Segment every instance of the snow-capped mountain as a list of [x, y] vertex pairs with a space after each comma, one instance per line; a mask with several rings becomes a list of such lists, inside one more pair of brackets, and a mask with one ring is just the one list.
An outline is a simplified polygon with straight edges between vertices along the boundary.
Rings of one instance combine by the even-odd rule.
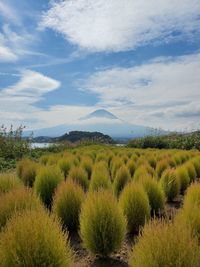
[[113, 138], [129, 138], [140, 137], [151, 134], [153, 129], [148, 127], [137, 125], [132, 124], [124, 121], [119, 118], [110, 112], [104, 109], [98, 109], [91, 113], [86, 115], [87, 116], [81, 117], [78, 121], [74, 122], [76, 123], [59, 125], [54, 127], [36, 130], [33, 132], [35, 137], [40, 136], [44, 136], [57, 137], [62, 135], [70, 131], [90, 131], [92, 132], [97, 131], [109, 135]]

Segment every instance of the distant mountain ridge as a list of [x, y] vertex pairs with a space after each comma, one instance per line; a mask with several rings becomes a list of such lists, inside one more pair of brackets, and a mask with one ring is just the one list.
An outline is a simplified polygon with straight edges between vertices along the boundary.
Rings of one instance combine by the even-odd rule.
[[68, 141], [74, 143], [76, 142], [85, 140], [97, 142], [97, 143], [112, 144], [114, 143], [114, 141], [110, 136], [102, 134], [103, 133], [98, 132], [94, 132], [76, 131], [72, 131], [70, 132], [65, 134], [59, 137], [43, 137], [45, 136], [35, 137], [33, 140], [33, 142], [43, 143], [47, 142], [50, 143], [57, 142], [61, 142]]
[[[109, 136], [116, 140], [123, 139], [128, 139], [147, 136], [148, 135], [153, 135], [155, 129], [149, 127], [137, 125], [132, 124], [122, 120], [116, 116], [112, 113], [104, 109], [98, 109], [87, 115], [82, 117], [78, 120], [69, 124], [65, 124], [59, 125], [49, 128], [34, 130], [33, 133], [36, 138], [38, 136], [43, 137], [56, 137], [64, 135], [67, 132], [76, 131], [95, 132], [99, 132]], [[167, 134], [163, 130], [160, 134]], [[26, 132], [26, 136], [32, 132], [28, 131], [30, 132]]]

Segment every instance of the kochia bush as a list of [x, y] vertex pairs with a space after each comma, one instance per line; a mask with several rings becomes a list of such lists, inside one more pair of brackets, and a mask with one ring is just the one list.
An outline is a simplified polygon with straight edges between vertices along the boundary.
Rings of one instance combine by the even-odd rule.
[[128, 223], [128, 227], [130, 232], [138, 232], [140, 228], [140, 227], [144, 226], [145, 222], [150, 218], [150, 209], [149, 200], [147, 194], [144, 190], [142, 186], [138, 184], [131, 183], [126, 186], [120, 195], [119, 204], [123, 211], [125, 216], [126, 216]]
[[68, 176], [67, 179], [71, 179], [82, 186], [82, 188], [86, 191], [88, 188], [89, 184], [88, 175], [86, 171], [81, 167], [72, 167], [70, 171]]
[[168, 170], [164, 171], [160, 180], [160, 185], [162, 189], [163, 189], [168, 201], [172, 201], [178, 195], [180, 191], [180, 183], [177, 177], [176, 171], [172, 169], [166, 169]]
[[145, 226], [143, 231], [139, 237], [137, 244], [133, 247], [133, 251], [131, 255], [129, 263], [130, 267], [153, 267], [157, 266], [168, 267], [198, 267], [200, 259], [200, 253], [198, 245], [197, 239], [193, 238], [190, 229], [183, 224], [172, 224], [171, 222], [159, 221], [155, 221], [155, 220]]
[[41, 170], [39, 170], [35, 180], [34, 187], [35, 192], [38, 194], [45, 205], [50, 208], [52, 203], [52, 200], [55, 190], [60, 182], [64, 180], [64, 178], [60, 170], [60, 169], [57, 168], [53, 166], [46, 166], [39, 169]]
[[84, 199], [84, 192], [82, 188], [71, 180], [67, 180], [69, 181], [63, 182], [58, 186], [58, 187], [55, 194], [53, 204], [53, 212], [60, 218], [63, 225], [71, 232], [71, 231], [75, 231], [78, 229], [79, 225], [79, 216], [82, 203]]
[[122, 165], [118, 171], [117, 169], [116, 175], [114, 179], [113, 185], [114, 193], [118, 196], [123, 189], [126, 184], [131, 180], [131, 176], [128, 169], [125, 165]]
[[32, 190], [27, 188], [21, 187], [23, 188], [14, 189], [11, 191], [0, 196], [0, 229], [5, 226], [7, 222], [16, 212], [20, 212], [26, 210], [35, 210], [42, 209], [42, 205], [40, 201], [32, 191]]
[[121, 210], [118, 206], [117, 201], [111, 192], [104, 190], [100, 190], [96, 192], [90, 192], [87, 197], [82, 207], [80, 218], [80, 232], [82, 240], [84, 245], [91, 253], [106, 256], [110, 254], [114, 251], [120, 248], [121, 244], [125, 237], [126, 231], [126, 220]]
[[72, 267], [72, 254], [66, 234], [62, 231], [61, 227], [57, 219], [51, 216], [51, 217], [44, 211], [27, 211], [23, 213], [15, 215], [8, 223], [6, 228], [0, 235], [0, 256], [1, 260], [0, 267], [6, 267], [10, 266], [15, 267], [22, 266], [26, 267], [45, 266]]
[[21, 181], [16, 176], [15, 174], [11, 173], [4, 173], [0, 174], [0, 195], [4, 193], [8, 192], [13, 189], [21, 187], [22, 185]]

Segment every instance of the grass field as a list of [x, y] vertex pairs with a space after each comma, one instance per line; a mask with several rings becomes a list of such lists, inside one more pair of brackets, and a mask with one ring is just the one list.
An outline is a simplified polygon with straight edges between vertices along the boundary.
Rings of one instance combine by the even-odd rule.
[[122, 147], [100, 146], [88, 146], [70, 149], [59, 153], [45, 154], [35, 161], [25, 158], [18, 162], [16, 171], [0, 173], [0, 267], [31, 266], [95, 266], [168, 267], [200, 267], [200, 186], [199, 182], [200, 174], [200, 152], [196, 150], [182, 150], [135, 149]]

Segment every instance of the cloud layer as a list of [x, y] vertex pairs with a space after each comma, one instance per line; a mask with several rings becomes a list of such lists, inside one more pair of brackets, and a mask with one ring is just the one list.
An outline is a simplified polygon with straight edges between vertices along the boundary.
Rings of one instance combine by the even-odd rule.
[[96, 94], [99, 99], [98, 105], [110, 108], [119, 114], [122, 118], [127, 119], [131, 122], [152, 126], [161, 126], [165, 128], [184, 128], [186, 124], [192, 127], [199, 127], [198, 116], [200, 113], [200, 93], [199, 89], [200, 79], [200, 54], [192, 54], [194, 55], [183, 56], [175, 58], [161, 58], [155, 59], [142, 65], [128, 68], [115, 68], [97, 72], [89, 77], [85, 82], [81, 81], [80, 90], [84, 90]]
[[107, 1], [103, 0], [67, 0], [57, 1], [53, 0], [50, 8], [43, 16], [41, 23], [42, 27], [50, 28], [60, 33], [71, 43], [77, 45], [81, 48], [91, 51], [123, 51], [133, 49], [153, 41], [160, 42], [168, 42], [175, 38], [192, 38], [195, 34], [200, 32], [200, 0], [165, 0], [161, 1], [153, 0], [142, 0], [138, 1], [132, 0], [111, 0]]

